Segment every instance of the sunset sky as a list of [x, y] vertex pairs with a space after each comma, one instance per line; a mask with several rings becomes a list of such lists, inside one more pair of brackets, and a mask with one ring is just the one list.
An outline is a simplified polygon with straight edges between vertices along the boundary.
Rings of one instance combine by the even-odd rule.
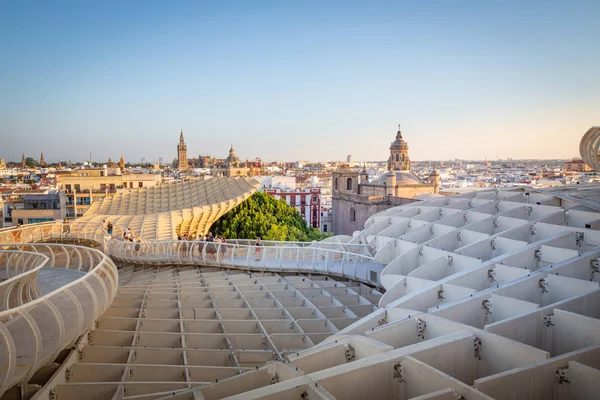
[[356, 160], [384, 160], [400, 123], [413, 160], [524, 158], [570, 158], [578, 155], [579, 140], [589, 127], [600, 124], [600, 1], [410, 1], [345, 1], [102, 1], [1, 1], [0, 11], [0, 158], [19, 161], [22, 152], [37, 159], [43, 150], [47, 160], [87, 160], [91, 151], [93, 160], [119, 159], [157, 161], [160, 156], [166, 162], [175, 158], [180, 129], [184, 130], [190, 158], [202, 154], [225, 158], [231, 141], [242, 159], [260, 157], [266, 160], [340, 160], [352, 153]]

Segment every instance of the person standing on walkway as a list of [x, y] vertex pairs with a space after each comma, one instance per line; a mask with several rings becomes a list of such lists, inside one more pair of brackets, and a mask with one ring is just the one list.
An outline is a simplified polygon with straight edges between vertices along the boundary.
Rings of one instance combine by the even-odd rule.
[[203, 235], [199, 235], [197, 239], [199, 243], [198, 244], [197, 249], [198, 247], [198, 254], [200, 259], [202, 259], [202, 254], [204, 247], [205, 243], [205, 238]]
[[262, 245], [261, 237], [259, 236], [256, 241], [255, 248], [255, 261], [260, 261], [261, 257]]
[[214, 258], [215, 250], [213, 242], [214, 242], [214, 238], [211, 232], [209, 232], [206, 238], [206, 243], [207, 241], [206, 247], [206, 251], [209, 255], [209, 259], [210, 259]]
[[221, 260], [223, 260], [225, 256], [225, 254], [227, 250], [227, 244], [226, 240], [224, 236], [222, 236], [220, 237], [221, 241], [221, 250], [220, 248], [221, 256]]
[[70, 234], [71, 230], [68, 220], [63, 220], [63, 234], [66, 236]]

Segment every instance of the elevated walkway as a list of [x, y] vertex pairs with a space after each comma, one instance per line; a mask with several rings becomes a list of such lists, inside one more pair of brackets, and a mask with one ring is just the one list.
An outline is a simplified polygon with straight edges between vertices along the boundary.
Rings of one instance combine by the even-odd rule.
[[[600, 214], [551, 194], [531, 189], [479, 192], [415, 203], [384, 211], [368, 220], [364, 230], [352, 236], [319, 243], [266, 243], [257, 250], [252, 241], [232, 240], [225, 244], [166, 240], [131, 244], [107, 236], [97, 223], [73, 223], [67, 233], [59, 223], [26, 226], [18, 230], [0, 230], [1, 258], [9, 264], [0, 288], [8, 288], [0, 331], [0, 359], [4, 364], [2, 390], [32, 381], [76, 333], [81, 338], [50, 381], [36, 392], [36, 398], [83, 399], [281, 399], [296, 398], [333, 399], [394, 398], [399, 399], [586, 398], [600, 391], [600, 305], [600, 231], [594, 229]], [[108, 255], [126, 265], [119, 273], [119, 293], [111, 298], [112, 269], [98, 270]], [[71, 269], [50, 282], [53, 287], [40, 288], [38, 276], [51, 266]], [[89, 240], [104, 251], [35, 241]], [[384, 295], [372, 286], [386, 287]]]

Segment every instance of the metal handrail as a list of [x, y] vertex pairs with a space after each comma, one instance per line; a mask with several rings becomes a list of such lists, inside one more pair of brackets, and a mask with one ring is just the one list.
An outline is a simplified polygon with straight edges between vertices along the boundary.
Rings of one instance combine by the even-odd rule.
[[[68, 238], [87, 239], [102, 244], [104, 252], [121, 261], [139, 264], [184, 264], [191, 265], [198, 264], [258, 271], [320, 273], [329, 274], [378, 285], [380, 273], [384, 266], [370, 256], [348, 251], [329, 248], [341, 246], [340, 244], [324, 242], [322, 247], [313, 246], [321, 242], [288, 242], [266, 241], [270, 245], [260, 247], [260, 252], [255, 244], [239, 244], [240, 241], [250, 243], [248, 239], [235, 239], [225, 242], [180, 241], [174, 240], [131, 242], [119, 240], [125, 229], [115, 225], [112, 237], [106, 234], [101, 224], [89, 222], [73, 222], [69, 224], [69, 233], [64, 233], [65, 225], [59, 221], [45, 223], [26, 225], [17, 230], [9, 228], [0, 231], [0, 243], [12, 235], [15, 242], [19, 243]], [[309, 244], [303, 247], [296, 244]], [[212, 253], [206, 249], [215, 249]]]
[[17, 250], [0, 250], [0, 257], [5, 256], [6, 258], [2, 265], [5, 269], [7, 278], [0, 283], [0, 311], [10, 309], [12, 305], [19, 306], [32, 300], [40, 296], [40, 290], [37, 284], [37, 273], [48, 263], [49, 259], [47, 256], [33, 252]]
[[[0, 254], [17, 253], [26, 254], [40, 261], [29, 272], [15, 276], [21, 281], [27, 278], [28, 295], [17, 306], [0, 311], [0, 361], [0, 396], [7, 390], [20, 382], [26, 382], [43, 366], [53, 361], [62, 350], [70, 346], [100, 318], [115, 298], [118, 286], [118, 271], [113, 261], [99, 250], [78, 246], [51, 243], [37, 244], [21, 244], [13, 242], [0, 243], [0, 248], [8, 248], [17, 250], [0, 250]], [[37, 273], [44, 267], [65, 268], [83, 271], [89, 270], [80, 277], [41, 296], [37, 284]], [[56, 264], [58, 254], [66, 255], [65, 266], [60, 266]], [[17, 280], [8, 280], [0, 283], [0, 288], [7, 288]], [[28, 251], [18, 250], [19, 247], [26, 247]]]
[[114, 258], [128, 263], [145, 264], [179, 264], [217, 266], [229, 268], [236, 268], [252, 271], [266, 271], [290, 273], [320, 273], [358, 280], [378, 285], [378, 279], [373, 279], [370, 271], [375, 271], [377, 278], [384, 267], [372, 257], [333, 249], [290, 246], [261, 246], [240, 244], [227, 242], [183, 241], [176, 240], [136, 243], [113, 239], [105, 241], [105, 251]]
[[[350, 246], [358, 248], [364, 248], [371, 249], [371, 245], [367, 244], [339, 243], [333, 242], [323, 242], [313, 241], [309, 242], [295, 241], [282, 241], [266, 240], [262, 240], [263, 245], [268, 246], [291, 245], [297, 245], [303, 247], [313, 247], [311, 246], [321, 247], [332, 246], [330, 247], [339, 246]], [[228, 243], [248, 244], [250, 245], [256, 242], [256, 240], [248, 239], [227, 239]]]
[[[322, 273], [377, 284], [383, 266], [372, 257], [342, 250], [313, 246], [300, 246], [295, 243], [271, 242], [266, 246], [241, 244], [236, 241], [222, 242], [180, 241], [174, 240], [161, 241], [129, 242], [118, 239], [125, 229], [115, 225], [112, 235], [108, 235], [101, 224], [89, 222], [72, 222], [66, 225], [61, 220], [10, 228], [0, 229], [0, 254], [7, 254], [11, 250], [39, 257], [39, 263], [31, 267], [33, 273], [15, 274], [20, 279], [28, 278], [28, 297], [17, 306], [0, 312], [0, 339], [0, 396], [8, 389], [18, 383], [28, 381], [38, 369], [54, 360], [63, 349], [71, 345], [99, 319], [115, 298], [118, 285], [118, 271], [109, 255], [115, 259], [138, 264], [173, 264], [218, 266], [253, 271], [268, 271], [290, 273]], [[67, 254], [62, 267], [87, 272], [79, 278], [57, 288], [42, 296], [33, 278], [44, 267], [57, 267], [57, 253]], [[64, 239], [89, 240], [101, 245], [104, 252], [86, 247], [54, 243], [35, 243]]]

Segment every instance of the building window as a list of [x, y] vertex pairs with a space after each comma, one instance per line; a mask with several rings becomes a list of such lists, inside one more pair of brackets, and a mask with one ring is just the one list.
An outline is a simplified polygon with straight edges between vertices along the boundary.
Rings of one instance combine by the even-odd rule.
[[71, 186], [72, 185], [68, 184], [64, 186], [66, 187], [65, 188], [67, 192], [71, 192]]
[[326, 223], [323, 227], [323, 232], [326, 233], [327, 231], [327, 229], [328, 227]]
[[338, 177], [334, 178], [334, 190], [336, 190], [337, 192], [338, 188], [338, 178], [336, 178]]
[[317, 196], [313, 196], [312, 198], [312, 202], [315, 203], [319, 202], [318, 201], [318, 197]]
[[354, 208], [351, 208], [350, 211], [350, 222], [355, 222], [356, 220], [356, 213]]
[[34, 224], [35, 223], [49, 222], [54, 221], [54, 218], [29, 218], [28, 221], [28, 223]]
[[105, 191], [106, 191], [106, 184], [100, 184], [100, 190]]
[[75, 191], [80, 192], [81, 192], [80, 184], [75, 184]]
[[347, 190], [350, 191], [352, 190], [352, 178], [347, 178]]
[[397, 153], [395, 156], [395, 161], [398, 162], [399, 160], [399, 156]]
[[143, 182], [139, 182], [138, 185], [139, 188], [142, 188], [143, 186]]

